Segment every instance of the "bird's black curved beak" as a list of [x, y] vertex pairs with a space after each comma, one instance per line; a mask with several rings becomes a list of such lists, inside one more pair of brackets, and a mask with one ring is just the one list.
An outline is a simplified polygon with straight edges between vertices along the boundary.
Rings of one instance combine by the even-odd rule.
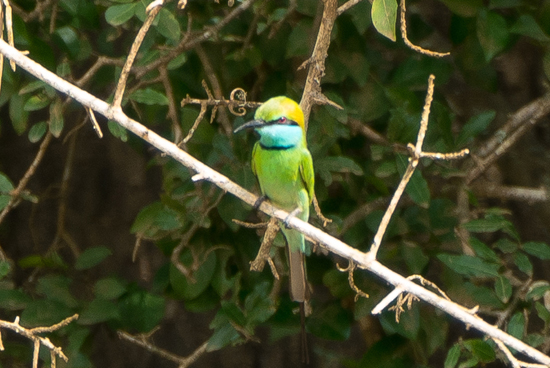
[[254, 128], [266, 125], [266, 123], [264, 120], [260, 119], [255, 119], [244, 124], [234, 130], [234, 133], [238, 133], [240, 131], [251, 128]]

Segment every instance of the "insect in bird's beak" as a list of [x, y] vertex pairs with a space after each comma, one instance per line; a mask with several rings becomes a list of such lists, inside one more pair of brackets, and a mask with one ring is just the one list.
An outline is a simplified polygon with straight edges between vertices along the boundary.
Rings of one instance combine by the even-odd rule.
[[266, 121], [265, 121], [261, 119], [255, 119], [244, 124], [234, 130], [234, 133], [238, 133], [238, 132], [243, 130], [246, 129], [260, 127], [266, 125]]

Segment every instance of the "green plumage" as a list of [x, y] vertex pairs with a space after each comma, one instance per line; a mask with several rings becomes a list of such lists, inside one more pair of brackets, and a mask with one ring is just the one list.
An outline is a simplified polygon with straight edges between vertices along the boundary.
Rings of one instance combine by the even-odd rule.
[[[264, 103], [256, 112], [255, 120], [240, 127], [236, 131], [252, 126], [260, 136], [259, 141], [255, 144], [252, 155], [252, 169], [258, 180], [262, 194], [267, 197], [272, 204], [291, 213], [299, 207], [300, 211], [296, 216], [307, 222], [309, 218], [309, 209], [314, 193], [314, 174], [311, 155], [307, 148], [303, 114], [298, 104], [290, 99], [283, 96], [273, 98]], [[295, 230], [286, 228], [282, 223], [281, 228], [287, 242], [289, 250], [290, 284], [290, 293], [293, 300], [303, 302], [309, 298], [309, 287], [307, 283], [304, 257], [305, 247], [305, 240], [303, 234]]]

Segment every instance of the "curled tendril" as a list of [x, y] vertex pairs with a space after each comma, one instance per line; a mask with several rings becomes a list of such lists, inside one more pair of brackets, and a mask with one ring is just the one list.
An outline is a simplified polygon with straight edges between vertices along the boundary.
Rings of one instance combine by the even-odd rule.
[[[230, 104], [227, 105], [231, 113], [237, 116], [244, 116], [246, 113], [246, 108], [243, 106], [246, 105], [246, 92], [241, 88], [235, 88], [230, 95]], [[236, 112], [234, 109], [234, 106], [239, 106]]]

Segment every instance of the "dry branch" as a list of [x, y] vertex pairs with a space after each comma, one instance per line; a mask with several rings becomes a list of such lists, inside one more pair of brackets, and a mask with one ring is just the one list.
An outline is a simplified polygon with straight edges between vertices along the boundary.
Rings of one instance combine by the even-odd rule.
[[320, 27], [313, 52], [310, 58], [299, 67], [299, 69], [308, 66], [308, 73], [301, 101], [300, 106], [304, 114], [304, 120], [307, 126], [311, 109], [316, 104], [332, 104], [338, 106], [330, 101], [322, 94], [321, 87], [321, 80], [325, 73], [325, 60], [328, 55], [328, 49], [330, 44], [332, 29], [337, 16], [337, 0], [324, 0], [324, 9]]
[[[9, 322], [0, 320], [0, 328], [10, 329], [20, 335], [29, 339], [33, 342], [34, 349], [33, 354], [33, 368], [38, 368], [38, 357], [40, 346], [44, 346], [52, 352], [52, 366], [55, 366], [55, 356], [62, 358], [66, 363], [68, 360], [67, 356], [63, 353], [62, 348], [54, 346], [49, 339], [44, 337], [39, 336], [37, 334], [55, 331], [69, 324], [78, 318], [78, 313], [54, 325], [46, 327], [38, 327], [30, 329], [24, 327], [19, 324], [19, 317], [15, 318], [14, 322]], [[1, 343], [1, 334], [0, 336], [0, 351], [4, 350], [3, 343]]]

